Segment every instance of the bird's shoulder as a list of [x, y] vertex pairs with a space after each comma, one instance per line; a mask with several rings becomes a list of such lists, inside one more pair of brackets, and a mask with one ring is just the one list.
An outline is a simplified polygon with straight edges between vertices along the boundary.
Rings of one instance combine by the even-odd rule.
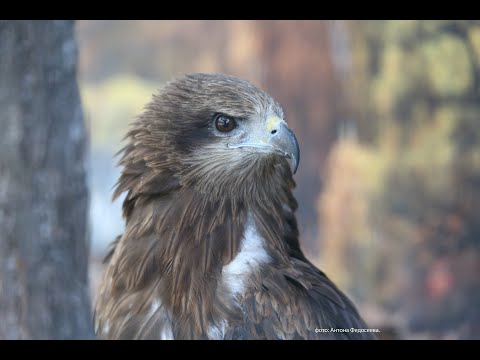
[[305, 259], [292, 259], [289, 267], [265, 269], [254, 282], [258, 286], [252, 286], [244, 295], [240, 301], [240, 306], [244, 315], [244, 323], [237, 326], [232, 326], [226, 334], [225, 338], [296, 339], [372, 339], [376, 337], [370, 332], [360, 332], [368, 327], [358, 313], [354, 305], [342, 291], [321, 271]]

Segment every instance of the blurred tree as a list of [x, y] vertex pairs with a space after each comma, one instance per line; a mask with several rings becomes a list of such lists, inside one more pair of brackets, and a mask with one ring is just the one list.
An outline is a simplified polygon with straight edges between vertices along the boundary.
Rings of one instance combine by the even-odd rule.
[[88, 261], [87, 226], [86, 222], [88, 195], [86, 184], [85, 155], [87, 138], [76, 80], [77, 49], [74, 37], [74, 24], [70, 21], [0, 21], [0, 124], [2, 129], [0, 138], [0, 339], [64, 339], [93, 337], [87, 270]]

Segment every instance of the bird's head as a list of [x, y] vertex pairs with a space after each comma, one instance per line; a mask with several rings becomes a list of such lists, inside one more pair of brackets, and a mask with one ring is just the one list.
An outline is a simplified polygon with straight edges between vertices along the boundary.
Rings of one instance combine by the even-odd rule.
[[146, 111], [140, 118], [139, 127], [145, 131], [134, 134], [135, 140], [143, 146], [149, 146], [157, 149], [156, 153], [149, 150], [150, 166], [170, 166], [179, 178], [180, 183], [196, 186], [200, 190], [206, 192], [228, 191], [229, 187], [237, 191], [244, 181], [248, 181], [253, 173], [265, 177], [277, 167], [282, 167], [282, 171], [291, 171], [286, 158], [291, 160], [294, 174], [298, 168], [300, 154], [297, 139], [285, 121], [282, 108], [271, 96], [249, 82], [238, 78], [221, 74], [193, 74], [167, 83], [146, 107]]

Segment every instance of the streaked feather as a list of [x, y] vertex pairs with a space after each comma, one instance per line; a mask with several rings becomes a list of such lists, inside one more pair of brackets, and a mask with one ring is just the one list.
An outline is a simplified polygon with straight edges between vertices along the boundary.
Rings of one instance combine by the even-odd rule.
[[[223, 336], [227, 339], [283, 339], [372, 338], [370, 333], [349, 333], [323, 334], [314, 332], [315, 327], [366, 327], [351, 301], [319, 270], [306, 259], [300, 247], [297, 224], [294, 214], [298, 206], [292, 192], [295, 185], [289, 165], [285, 158], [275, 154], [259, 154], [226, 151], [219, 139], [211, 136], [209, 124], [213, 113], [220, 112], [243, 118], [260, 118], [273, 109], [280, 117], [284, 112], [271, 97], [248, 82], [223, 75], [205, 75], [199, 74], [168, 83], [152, 100], [132, 125], [125, 138], [128, 143], [119, 152], [122, 171], [113, 195], [114, 200], [126, 191], [123, 209], [126, 226], [124, 233], [116, 239], [106, 258], [108, 265], [96, 302], [95, 326], [98, 337], [113, 339], [152, 339], [157, 338], [200, 339]], [[234, 294], [223, 276], [223, 269], [236, 260], [242, 250], [251, 217], [253, 224], [255, 242], [268, 256], [259, 256], [264, 262], [251, 266], [240, 262], [239, 268], [246, 270], [240, 277], [242, 292]]]

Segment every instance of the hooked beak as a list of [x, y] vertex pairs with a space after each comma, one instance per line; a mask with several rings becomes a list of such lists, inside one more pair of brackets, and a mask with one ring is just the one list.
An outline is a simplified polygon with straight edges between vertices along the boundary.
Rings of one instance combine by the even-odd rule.
[[300, 157], [300, 152], [298, 142], [294, 134], [287, 124], [284, 120], [275, 115], [271, 115], [267, 119], [263, 126], [252, 130], [250, 136], [247, 141], [239, 144], [231, 145], [227, 145], [231, 148], [245, 148], [256, 149], [256, 151], [264, 153], [275, 153], [291, 159], [293, 167], [293, 173], [295, 174], [298, 168]]
[[286, 157], [292, 159], [293, 171], [294, 175], [298, 168], [299, 163], [300, 159], [300, 151], [299, 147], [298, 142], [292, 130], [283, 122], [279, 122], [277, 126], [274, 126], [274, 129], [270, 130], [271, 136], [268, 143], [276, 150], [281, 153]]

